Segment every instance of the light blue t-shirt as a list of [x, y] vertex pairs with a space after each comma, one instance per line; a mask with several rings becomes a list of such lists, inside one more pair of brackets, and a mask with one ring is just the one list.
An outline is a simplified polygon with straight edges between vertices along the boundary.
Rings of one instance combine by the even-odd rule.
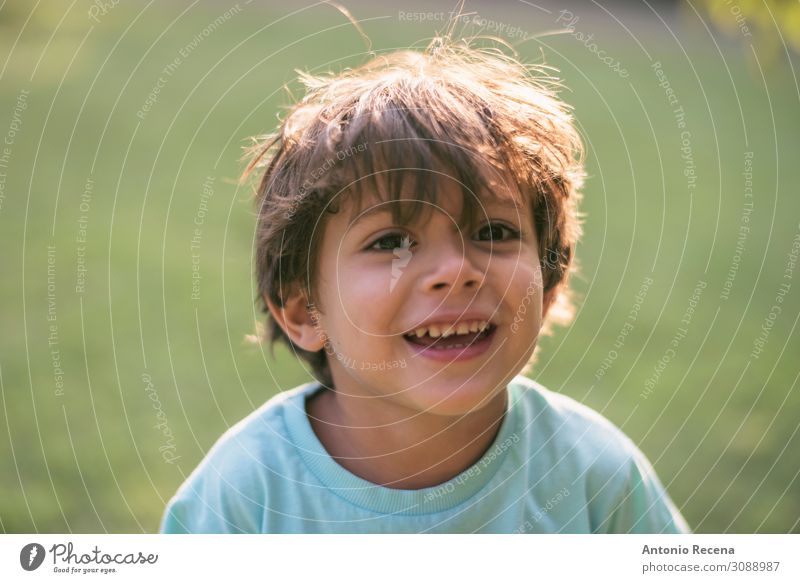
[[548, 390], [525, 376], [517, 376], [508, 386], [509, 396], [506, 414], [493, 444], [478, 463], [441, 485], [415, 490], [392, 489], [374, 484], [349, 472], [329, 455], [313, 431], [305, 410], [305, 399], [322, 387], [314, 381], [277, 395], [225, 433], [170, 500], [160, 525], [163, 533], [458, 533], [689, 533], [689, 527], [668, 496], [645, 456], [620, 430], [596, 412], [567, 397]]

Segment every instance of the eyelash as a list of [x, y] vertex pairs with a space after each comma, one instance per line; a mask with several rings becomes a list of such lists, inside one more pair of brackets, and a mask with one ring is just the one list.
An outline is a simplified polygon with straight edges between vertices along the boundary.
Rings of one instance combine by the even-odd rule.
[[[396, 245], [389, 249], [375, 249], [374, 247], [379, 243], [388, 239], [402, 239], [408, 236], [402, 232], [391, 232], [382, 236], [374, 241], [367, 247], [366, 251], [374, 251], [378, 252], [393, 251], [393, 249], [401, 247], [401, 245]], [[504, 224], [496, 222], [488, 223], [480, 228], [478, 232], [479, 232], [488, 227], [499, 227], [509, 232], [509, 238], [497, 240], [491, 239], [497, 243], [505, 242], [518, 239], [520, 238], [520, 233], [516, 230], [509, 227]], [[482, 241], [486, 243], [490, 241]]]

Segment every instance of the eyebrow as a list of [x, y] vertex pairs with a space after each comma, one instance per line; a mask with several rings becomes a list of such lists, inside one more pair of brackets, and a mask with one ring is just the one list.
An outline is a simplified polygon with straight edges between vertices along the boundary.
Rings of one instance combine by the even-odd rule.
[[[387, 203], [382, 202], [366, 210], [361, 211], [351, 223], [351, 227], [365, 218], [380, 215], [393, 213], [390, 205], [405, 201], [390, 201]], [[483, 201], [483, 206], [502, 209], [504, 210], [511, 209], [515, 210], [519, 209], [518, 205], [512, 200], [494, 198], [487, 201]]]
[[352, 226], [366, 218], [377, 215], [386, 214], [391, 214], [391, 209], [388, 205], [382, 204], [383, 205], [373, 207], [363, 211], [359, 212], [357, 216], [352, 221], [351, 226]]

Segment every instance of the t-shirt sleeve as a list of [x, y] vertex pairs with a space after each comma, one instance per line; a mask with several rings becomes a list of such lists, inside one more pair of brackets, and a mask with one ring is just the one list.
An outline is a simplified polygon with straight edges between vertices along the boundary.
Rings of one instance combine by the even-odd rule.
[[215, 446], [169, 501], [161, 521], [160, 533], [260, 533], [264, 509], [262, 481], [252, 469], [256, 463], [244, 448], [235, 442], [231, 441]]
[[670, 498], [645, 455], [637, 448], [631, 444], [630, 449], [630, 456], [624, 468], [625, 483], [616, 501], [609, 510], [608, 518], [599, 528], [600, 532], [621, 533], [645, 533], [662, 534], [675, 533], [690, 534], [691, 530], [687, 523]]

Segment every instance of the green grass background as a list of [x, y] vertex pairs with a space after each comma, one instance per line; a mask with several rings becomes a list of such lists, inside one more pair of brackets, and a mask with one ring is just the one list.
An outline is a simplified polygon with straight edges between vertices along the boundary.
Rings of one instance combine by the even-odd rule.
[[[364, 41], [341, 14], [321, 5], [294, 13], [288, 8], [245, 3], [183, 59], [143, 121], [136, 117], [165, 65], [233, 3], [120, 3], [94, 21], [87, 17], [91, 2], [4, 3], [0, 15], [0, 139], [7, 135], [22, 88], [30, 92], [11, 149], [0, 205], [0, 253], [3, 259], [0, 349], [0, 529], [6, 532], [154, 532], [167, 500], [222, 432], [277, 392], [311, 378], [288, 352], [279, 351], [275, 360], [243, 339], [255, 326], [251, 253], [254, 221], [248, 190], [235, 184], [246, 137], [273, 129], [295, 68], [323, 70], [362, 63]], [[620, 22], [587, 8], [576, 28], [625, 65], [631, 76], [623, 80], [572, 35], [552, 35], [518, 44], [521, 57], [558, 66], [587, 145], [588, 182], [584, 193], [585, 234], [578, 251], [583, 273], [573, 284], [581, 299], [576, 322], [545, 340], [534, 378], [601, 411], [641, 446], [690, 524], [699, 532], [800, 532], [798, 337], [800, 272], [786, 280], [787, 255], [800, 228], [800, 124], [797, 83], [786, 55], [762, 55], [741, 37], [722, 37], [690, 11], [671, 13], [668, 30], [652, 13], [614, 11]], [[441, 24], [400, 21], [397, 12], [413, 6], [348, 3], [378, 52], [421, 42]], [[687, 193], [676, 120], [650, 64], [659, 60], [685, 111], [698, 178], [695, 194]], [[479, 4], [466, 7], [533, 34], [556, 29], [555, 17], [521, 4]], [[744, 151], [753, 151], [754, 212], [729, 299], [720, 297], [735, 252], [743, 206]], [[697, 280], [708, 282], [686, 336], [647, 400], [640, 393], [675, 334]], [[213, 177], [213, 193], [202, 229], [200, 300], [191, 300], [193, 223], [206, 177]], [[654, 278], [634, 329], [611, 367], [599, 381], [595, 373], [610, 350], [645, 277]], [[94, 181], [88, 221], [86, 290], [75, 293], [80, 201], [87, 179]], [[141, 375], [150, 374], [180, 459], [166, 464], [158, 451], [166, 442]], [[749, 356], [782, 282], [792, 283], [760, 358]], [[54, 246], [57, 345], [48, 344], [48, 246]], [[59, 349], [65, 381], [63, 395], [56, 395], [51, 350]]]

